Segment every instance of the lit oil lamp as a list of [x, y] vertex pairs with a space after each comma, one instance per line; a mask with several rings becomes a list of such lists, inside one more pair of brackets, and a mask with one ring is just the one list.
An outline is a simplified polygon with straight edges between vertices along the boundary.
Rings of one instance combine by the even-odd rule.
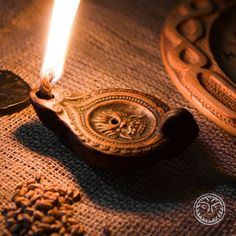
[[55, 0], [49, 34], [47, 48], [42, 71], [41, 83], [39, 88], [31, 90], [30, 94], [31, 102], [40, 119], [45, 126], [61, 137], [64, 142], [79, 156], [94, 166], [107, 169], [116, 170], [130, 170], [143, 168], [156, 162], [157, 160], [174, 156], [185, 149], [196, 137], [198, 133], [198, 127], [192, 115], [187, 110], [182, 108], [176, 109], [171, 109], [161, 101], [154, 97], [138, 91], [116, 88], [99, 90], [83, 96], [78, 93], [72, 93], [58, 89], [54, 89], [52, 85], [61, 77], [71, 27], [80, 1], [76, 0], [65, 1], [63, 0]]

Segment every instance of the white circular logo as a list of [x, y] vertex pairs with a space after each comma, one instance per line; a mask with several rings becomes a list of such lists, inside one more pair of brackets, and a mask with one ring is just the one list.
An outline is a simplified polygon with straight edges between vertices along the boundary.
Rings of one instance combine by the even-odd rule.
[[197, 220], [201, 223], [207, 225], [213, 225], [218, 223], [224, 218], [225, 212], [225, 204], [222, 198], [215, 194], [211, 193], [207, 193], [207, 194], [202, 195], [196, 200], [193, 208], [194, 214]]

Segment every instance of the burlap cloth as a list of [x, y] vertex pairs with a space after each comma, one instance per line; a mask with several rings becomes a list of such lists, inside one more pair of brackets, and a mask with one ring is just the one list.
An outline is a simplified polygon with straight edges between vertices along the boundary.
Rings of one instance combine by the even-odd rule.
[[[74, 184], [81, 189], [83, 199], [75, 209], [89, 235], [101, 235], [104, 226], [108, 226], [113, 235], [236, 235], [236, 191], [235, 187], [236, 167], [236, 160], [235, 139], [208, 120], [184, 99], [172, 84], [163, 67], [159, 48], [161, 31], [165, 17], [178, 1], [138, 0], [83, 0], [77, 16], [65, 68], [65, 73], [58, 86], [68, 89], [89, 92], [94, 89], [114, 87], [131, 88], [143, 91], [155, 95], [173, 107], [187, 107], [192, 111], [200, 127], [201, 132], [195, 143], [184, 152], [173, 160], [159, 162], [151, 168], [141, 172], [129, 174], [125, 176], [114, 173], [109, 173], [93, 169], [74, 155], [70, 150], [63, 146], [58, 137], [44, 127], [40, 122], [31, 106], [18, 113], [0, 118], [0, 209], [7, 206], [16, 186], [19, 182], [25, 181], [40, 173], [47, 182], [57, 183], [61, 185]], [[25, 79], [31, 86], [39, 81], [39, 73], [42, 63], [52, 2], [48, 0], [0, 0], [0, 68], [10, 70]], [[214, 226], [201, 225], [193, 216], [193, 204], [200, 195], [212, 191], [222, 197], [226, 204], [226, 215], [222, 222]], [[4, 227], [3, 221], [0, 228]]]

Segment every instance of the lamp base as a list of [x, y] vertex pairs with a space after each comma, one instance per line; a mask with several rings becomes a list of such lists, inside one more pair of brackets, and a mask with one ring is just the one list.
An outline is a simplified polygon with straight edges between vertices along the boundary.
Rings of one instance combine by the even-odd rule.
[[62, 138], [62, 139], [77, 155], [96, 167], [113, 170], [131, 170], [144, 168], [160, 159], [171, 157], [176, 155], [187, 147], [196, 137], [199, 131], [198, 127], [192, 115], [185, 109], [180, 108], [170, 110], [168, 106], [161, 101], [149, 95], [134, 90], [118, 89], [107, 89], [93, 92], [84, 96], [73, 94], [60, 90], [52, 90], [54, 97], [51, 99], [43, 99], [38, 96], [38, 90], [32, 90], [30, 93], [31, 102], [38, 116], [44, 125]]

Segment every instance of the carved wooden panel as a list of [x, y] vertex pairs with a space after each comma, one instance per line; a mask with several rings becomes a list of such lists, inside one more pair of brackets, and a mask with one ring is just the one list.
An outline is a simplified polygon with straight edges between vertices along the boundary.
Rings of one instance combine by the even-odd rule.
[[[171, 12], [166, 21], [161, 40], [161, 47], [164, 64], [168, 73], [176, 86], [187, 100], [188, 100], [205, 115], [211, 120], [236, 137], [236, 84], [235, 76], [236, 40], [236, 22], [235, 11], [229, 10], [233, 8], [236, 9], [234, 0], [223, 1], [219, 0], [212, 1], [208, 0], [184, 0], [178, 7]], [[221, 17], [226, 10], [228, 17]]]

